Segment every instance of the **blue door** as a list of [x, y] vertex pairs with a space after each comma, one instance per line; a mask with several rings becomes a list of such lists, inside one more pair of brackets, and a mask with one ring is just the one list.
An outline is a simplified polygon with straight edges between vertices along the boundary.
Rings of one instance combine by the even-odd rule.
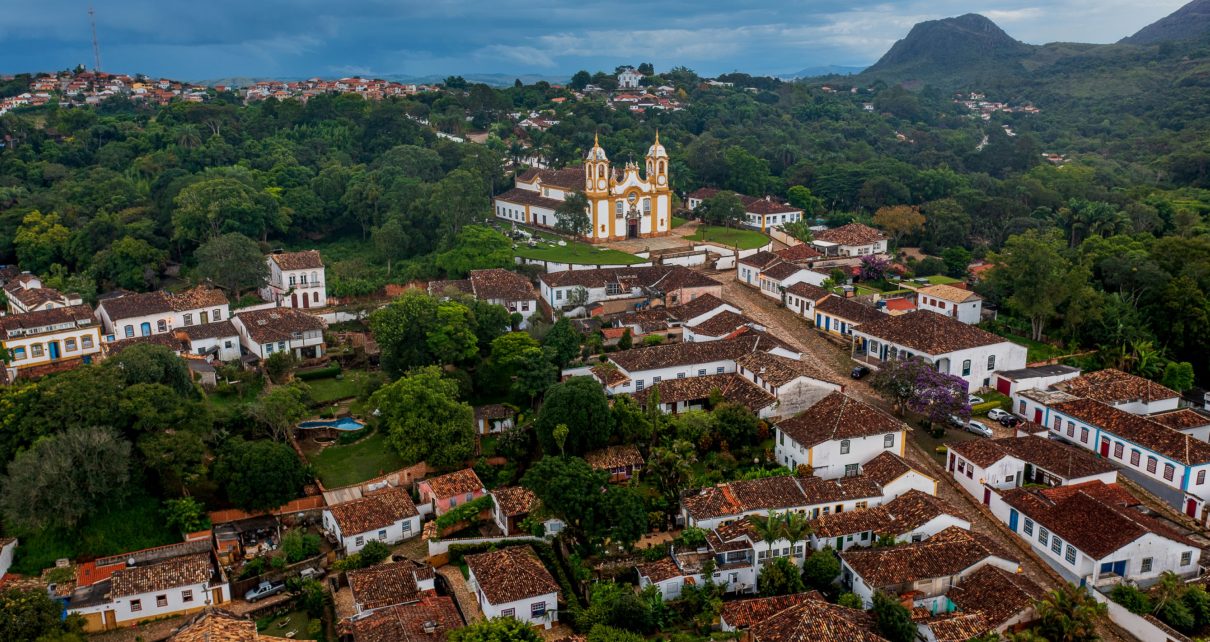
[[1018, 523], [1018, 512], [1014, 509], [1010, 510], [1009, 523], [1009, 527], [1011, 531], [1016, 532]]
[[149, 322], [144, 322], [140, 324], [140, 332], [142, 336], [151, 336], [151, 326]]
[[51, 360], [56, 360], [60, 357], [59, 342], [54, 341], [48, 343], [49, 353]]
[[1123, 560], [1124, 561], [1110, 562], [1105, 562], [1100, 565], [1100, 574], [1115, 574], [1121, 577], [1125, 577], [1127, 561]]

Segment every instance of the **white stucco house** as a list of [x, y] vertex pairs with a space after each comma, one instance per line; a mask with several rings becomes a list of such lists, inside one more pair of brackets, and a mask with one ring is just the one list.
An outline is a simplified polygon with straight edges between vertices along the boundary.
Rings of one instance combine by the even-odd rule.
[[858, 223], [850, 223], [839, 227], [824, 230], [814, 233], [812, 243], [813, 247], [822, 254], [829, 257], [856, 257], [870, 255], [883, 254], [887, 252], [888, 244], [888, 237], [877, 229]]
[[558, 619], [559, 586], [529, 545], [522, 545], [474, 555], [469, 555], [464, 558], [468, 568], [468, 586], [475, 595], [486, 618], [511, 617], [531, 625], [549, 629]]
[[922, 310], [927, 310], [951, 317], [968, 324], [978, 324], [981, 320], [982, 304], [983, 298], [968, 289], [941, 284], [928, 286], [917, 290], [916, 301], [917, 307]]
[[364, 495], [360, 498], [331, 505], [324, 509], [322, 516], [323, 527], [333, 536], [348, 555], [358, 552], [370, 541], [379, 541], [391, 546], [421, 534], [421, 521], [419, 512], [407, 492], [395, 487], [389, 487]]
[[1111, 484], [1117, 482], [1117, 466], [1085, 450], [1059, 441], [1033, 435], [999, 439], [979, 439], [955, 443], [950, 446], [947, 459], [947, 470], [963, 489], [978, 501], [989, 505], [993, 492], [1019, 487], [1028, 484], [1039, 484], [1049, 486], [1064, 486], [1096, 481]]
[[829, 547], [840, 552], [856, 546], [871, 547], [882, 537], [889, 537], [900, 543], [920, 542], [948, 528], [953, 527], [970, 530], [970, 522], [960, 510], [940, 498], [918, 490], [912, 490], [886, 503], [866, 509], [822, 516], [812, 522], [811, 545], [816, 551]]
[[816, 476], [826, 479], [859, 475], [861, 466], [883, 452], [902, 453], [905, 446], [907, 425], [879, 410], [839, 392], [832, 392], [800, 414], [776, 424], [774, 433], [776, 458], [780, 464], [794, 470], [800, 465], [811, 466]]
[[230, 319], [229, 303], [225, 295], [217, 289], [203, 285], [175, 293], [161, 291], [128, 294], [103, 299], [98, 303], [96, 314], [103, 324], [108, 340], [113, 340], [167, 333], [179, 327], [205, 324]]
[[299, 359], [316, 358], [321, 357], [325, 349], [323, 331], [326, 325], [320, 318], [297, 309], [285, 307], [241, 311], [232, 317], [231, 321], [239, 335], [241, 344], [246, 352], [260, 359], [266, 359], [276, 352], [290, 351]]
[[7, 351], [9, 358], [3, 365], [7, 381], [13, 381], [25, 372], [34, 373], [71, 367], [100, 358], [102, 349], [101, 324], [94, 318], [92, 309], [84, 304], [66, 307], [46, 308], [32, 312], [0, 316], [0, 347]]
[[298, 308], [322, 308], [327, 306], [326, 279], [324, 264], [318, 249], [298, 252], [280, 252], [268, 255], [266, 259], [269, 269], [269, 279], [260, 291], [261, 297], [280, 306]]
[[238, 360], [241, 354], [241, 341], [239, 333], [232, 321], [228, 319], [211, 323], [181, 327], [176, 329], [176, 335], [188, 344], [189, 352], [195, 355], [211, 355], [219, 361], [225, 362]]

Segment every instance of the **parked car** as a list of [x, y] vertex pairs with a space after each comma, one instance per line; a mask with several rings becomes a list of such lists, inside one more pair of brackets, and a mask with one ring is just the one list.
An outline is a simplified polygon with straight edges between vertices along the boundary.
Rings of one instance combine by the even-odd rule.
[[870, 370], [867, 366], [859, 365], [853, 368], [850, 375], [852, 379], [860, 379], [869, 374]]
[[956, 427], [962, 428], [966, 425], [966, 421], [960, 417], [956, 415], [951, 414], [948, 418], [949, 423]]
[[1004, 417], [1012, 416], [1008, 412], [999, 408], [995, 408], [988, 411], [987, 415], [988, 419], [993, 420], [1001, 423]]
[[998, 420], [1001, 425], [1005, 427], [1012, 428], [1016, 426], [1022, 422], [1021, 419], [1011, 414], [1005, 414], [1007, 415]]
[[975, 405], [984, 403], [986, 401], [982, 397], [975, 395], [968, 395], [968, 405]]
[[316, 568], [311, 567], [303, 569], [299, 574], [300, 579], [311, 579], [318, 578], [323, 572], [322, 570]]
[[966, 430], [971, 433], [986, 437], [993, 437], [993, 430], [988, 426], [976, 420], [971, 420], [965, 423]]
[[278, 582], [262, 582], [252, 589], [246, 592], [244, 597], [247, 602], [255, 602], [259, 600], [276, 594], [285, 590], [286, 586], [283, 580]]

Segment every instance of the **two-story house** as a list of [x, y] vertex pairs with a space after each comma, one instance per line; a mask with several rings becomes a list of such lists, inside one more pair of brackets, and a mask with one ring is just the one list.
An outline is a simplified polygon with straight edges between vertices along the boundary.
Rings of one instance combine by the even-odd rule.
[[490, 619], [499, 617], [514, 618], [527, 624], [549, 628], [558, 620], [558, 600], [561, 592], [558, 584], [529, 545], [504, 548], [491, 552], [469, 555], [464, 558], [468, 569], [467, 583], [477, 599], [485, 617]]
[[460, 505], [465, 504], [486, 494], [486, 488], [473, 469], [468, 468], [431, 478], [424, 479], [417, 482], [417, 489], [421, 503], [428, 510], [439, 516]]
[[330, 505], [323, 511], [322, 522], [326, 531], [331, 534], [348, 555], [358, 552], [371, 540], [393, 545], [420, 534], [420, 514], [406, 491], [389, 486], [352, 500]]
[[968, 324], [976, 324], [981, 321], [982, 297], [967, 289], [949, 285], [942, 284], [923, 287], [916, 291], [916, 304], [918, 309], [927, 310], [951, 317]]
[[176, 328], [222, 321], [230, 318], [229, 304], [225, 295], [217, 289], [203, 285], [175, 293], [161, 291], [127, 294], [100, 300], [95, 314], [102, 321], [106, 335], [112, 340], [169, 333]]
[[58, 307], [0, 317], [0, 346], [9, 357], [5, 365], [7, 380], [11, 381], [17, 378], [66, 369], [98, 358], [101, 351], [100, 325], [93, 315], [93, 310], [84, 304], [66, 307]]
[[51, 288], [44, 287], [41, 281], [38, 277], [27, 272], [21, 274], [5, 283], [3, 288], [7, 301], [7, 306], [9, 314], [21, 314], [49, 309], [65, 307], [82, 304], [81, 298], [77, 295], [68, 295]]
[[320, 318], [297, 309], [286, 307], [264, 309], [241, 311], [232, 317], [231, 321], [239, 335], [241, 344], [246, 352], [260, 359], [266, 359], [276, 352], [292, 352], [297, 359], [319, 358], [325, 351], [324, 332], [325, 324]]
[[887, 252], [888, 242], [887, 236], [877, 229], [858, 223], [852, 223], [818, 232], [813, 235], [812, 246], [823, 255], [829, 257], [856, 257], [870, 255], [883, 254]]
[[1078, 484], [1096, 480], [1109, 484], [1117, 481], [1117, 466], [1085, 450], [1054, 440], [1031, 435], [1022, 437], [971, 440], [952, 444], [949, 449], [947, 470], [967, 493], [985, 504], [990, 503], [992, 491], [1031, 485], [1057, 486]]
[[326, 279], [324, 264], [318, 249], [298, 252], [281, 252], [268, 255], [269, 278], [260, 293], [264, 300], [273, 302], [280, 306], [296, 308], [321, 308], [327, 306]]
[[853, 331], [853, 356], [856, 361], [877, 369], [894, 360], [922, 357], [935, 365], [939, 372], [956, 376], [967, 382], [969, 391], [991, 386], [992, 378], [997, 371], [1019, 369], [1025, 366], [1027, 352], [1026, 348], [986, 331], [950, 317], [926, 310], [918, 310], [900, 315], [887, 315], [872, 323], [864, 324]]
[[858, 475], [861, 466], [883, 452], [903, 453], [908, 428], [904, 423], [877, 409], [839, 392], [832, 392], [800, 414], [776, 424], [774, 433], [776, 457], [779, 463], [793, 470], [802, 465], [810, 466], [816, 476], [826, 479]]

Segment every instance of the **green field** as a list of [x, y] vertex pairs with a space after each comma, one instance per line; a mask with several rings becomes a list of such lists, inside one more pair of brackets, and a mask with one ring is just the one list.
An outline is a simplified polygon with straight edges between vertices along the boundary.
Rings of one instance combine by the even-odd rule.
[[681, 226], [688, 222], [688, 219], [680, 217], [673, 216], [671, 220], [671, 225], [673, 229]]
[[538, 233], [539, 243], [537, 247], [530, 247], [524, 243], [518, 243], [516, 251], [517, 256], [527, 259], [542, 260], [561, 263], [592, 264], [600, 265], [606, 264], [629, 265], [644, 262], [643, 258], [616, 250], [607, 249], [581, 242], [569, 241], [563, 246], [556, 245], [560, 237]]
[[930, 275], [932, 276], [925, 277], [930, 285], [947, 285], [961, 282], [961, 280], [943, 275]]
[[708, 241], [731, 247], [737, 247], [742, 250], [759, 248], [771, 242], [769, 237], [757, 231], [738, 228], [731, 228], [712, 226], [701, 226], [694, 235], [686, 237], [687, 240], [696, 241]]
[[321, 452], [308, 458], [320, 479], [329, 488], [355, 484], [404, 467], [405, 463], [388, 443], [385, 434], [376, 433], [351, 445], [336, 445], [326, 448]]
[[327, 403], [356, 397], [360, 383], [366, 376], [366, 373], [359, 371], [345, 371], [339, 379], [332, 377], [307, 381], [305, 383], [309, 386], [313, 401], [317, 403]]

